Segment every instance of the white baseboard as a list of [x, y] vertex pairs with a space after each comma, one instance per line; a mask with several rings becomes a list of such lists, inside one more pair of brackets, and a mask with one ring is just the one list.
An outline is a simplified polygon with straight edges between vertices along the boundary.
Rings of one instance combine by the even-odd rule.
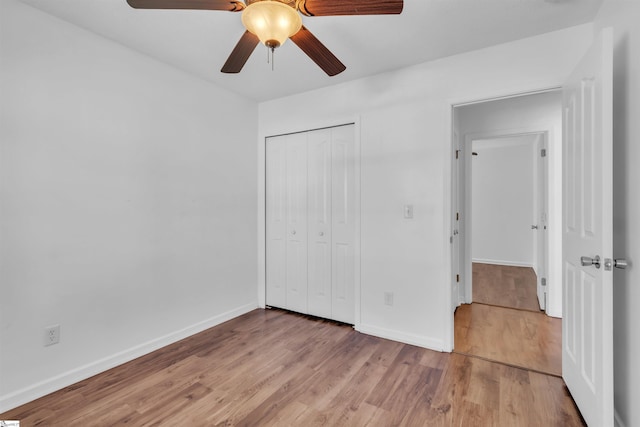
[[562, 313], [561, 311], [557, 311], [549, 310], [547, 308], [546, 313], [547, 315], [551, 317], [562, 319], [563, 317]]
[[24, 404], [73, 384], [132, 360], [220, 324], [258, 308], [257, 303], [251, 303], [231, 310], [179, 330], [93, 362], [11, 393], [0, 397], [0, 414]]
[[406, 333], [394, 330], [387, 329], [365, 324], [359, 324], [354, 328], [359, 332], [370, 335], [404, 343], [442, 352], [444, 351], [444, 344], [442, 340], [432, 338], [420, 335]]
[[472, 261], [474, 263], [478, 263], [495, 265], [499, 265], [519, 267], [529, 267], [533, 268], [533, 263], [520, 262], [516, 261], [496, 260], [473, 258]]

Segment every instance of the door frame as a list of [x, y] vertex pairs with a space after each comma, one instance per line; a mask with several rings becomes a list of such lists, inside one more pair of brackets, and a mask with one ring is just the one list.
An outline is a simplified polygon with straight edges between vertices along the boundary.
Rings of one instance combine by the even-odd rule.
[[[460, 232], [456, 227], [454, 201], [456, 197], [457, 170], [455, 166], [456, 140], [462, 138], [455, 127], [456, 117], [455, 113], [457, 107], [544, 93], [562, 91], [562, 84], [548, 86], [536, 87], [518, 90], [510, 90], [500, 93], [491, 93], [460, 98], [451, 98], [446, 101], [444, 150], [452, 156], [450, 162], [445, 162], [443, 169], [445, 186], [444, 193], [444, 236], [443, 241], [445, 245], [443, 249], [448, 267], [447, 272], [449, 277], [445, 282], [447, 289], [445, 293], [446, 303], [445, 307], [451, 307], [444, 314], [445, 339], [444, 346], [444, 351], [454, 351], [454, 308], [460, 305], [453, 298], [450, 288], [457, 286], [453, 263], [454, 259], [453, 248], [454, 231]], [[561, 134], [558, 141], [547, 140], [547, 150], [553, 163], [549, 165], [547, 189], [557, 188], [555, 192], [548, 191], [549, 228], [550, 232], [547, 242], [547, 269], [552, 270], [551, 262], [555, 260], [554, 271], [560, 268], [558, 285], [554, 288], [554, 293], [560, 292], [559, 298], [554, 298], [560, 305], [559, 309], [554, 306], [551, 311], [547, 303], [547, 314], [557, 317], [562, 317], [561, 304], [562, 288], [561, 273], [562, 237], [562, 195], [561, 191], [562, 139]], [[464, 245], [458, 243], [459, 256], [464, 256]], [[536, 132], [542, 131], [539, 127], [524, 130]], [[464, 235], [458, 234], [460, 241], [464, 240]], [[553, 171], [557, 168], [560, 176]]]
[[[472, 271], [473, 257], [471, 251], [473, 240], [473, 230], [472, 221], [473, 217], [472, 198], [473, 191], [472, 144], [477, 141], [518, 137], [523, 136], [537, 136], [543, 139], [546, 146], [549, 138], [549, 130], [540, 130], [536, 127], [530, 127], [501, 131], [491, 131], [465, 134], [461, 159], [463, 164], [465, 181], [458, 186], [462, 191], [463, 197], [461, 213], [463, 224], [461, 230], [460, 256], [463, 269], [460, 293], [460, 303], [472, 304]], [[537, 179], [540, 157], [536, 155], [534, 162], [533, 182], [534, 212], [538, 210], [537, 201], [541, 195], [547, 199], [548, 206], [549, 188], [540, 188]], [[533, 252], [534, 260], [537, 260], [538, 240], [535, 236], [533, 242]], [[548, 261], [550, 252], [547, 244], [544, 250], [544, 256]], [[533, 149], [536, 151], [537, 141], [532, 141]], [[557, 280], [553, 280], [549, 283], [558, 286]]]

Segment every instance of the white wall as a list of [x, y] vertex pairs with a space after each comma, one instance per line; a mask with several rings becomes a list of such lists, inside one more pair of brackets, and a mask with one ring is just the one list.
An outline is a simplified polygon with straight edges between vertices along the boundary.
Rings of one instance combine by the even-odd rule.
[[[548, 234], [549, 246], [547, 257], [547, 282], [548, 304], [545, 311], [551, 316], [562, 317], [562, 228], [562, 116], [561, 92], [553, 91], [536, 94], [457, 107], [459, 111], [457, 126], [463, 140], [468, 144], [474, 139], [531, 132], [546, 132], [548, 153], [548, 178], [547, 185], [549, 220]], [[467, 262], [464, 277], [468, 294], [466, 300], [470, 301], [471, 264]], [[465, 158], [468, 162], [470, 157], [466, 152]], [[467, 185], [472, 186], [468, 176]], [[466, 245], [471, 246], [469, 239]]]
[[[2, 0], [0, 51], [0, 381], [0, 411], [27, 397], [182, 335], [255, 304], [254, 276], [258, 275], [260, 303], [264, 303], [263, 264], [256, 271], [251, 251], [256, 249], [263, 263], [264, 217], [255, 220], [255, 180], [264, 183], [264, 136], [357, 120], [362, 125], [363, 164], [363, 239], [362, 319], [368, 330], [447, 349], [452, 321], [445, 303], [449, 282], [448, 249], [450, 104], [560, 85], [586, 47], [592, 28], [588, 25], [473, 52], [262, 104], [259, 117], [258, 178], [255, 174], [255, 145], [245, 143], [254, 136], [254, 104], [10, 0]], [[616, 36], [614, 151], [615, 256], [640, 259], [640, 200], [635, 183], [640, 182], [640, 121], [640, 27], [640, 3], [627, 0], [606, 0], [595, 26], [613, 25]], [[640, 336], [634, 326], [640, 324], [640, 273], [633, 267], [614, 273], [616, 408], [621, 425], [640, 425], [640, 370]], [[52, 323], [62, 324], [62, 343], [46, 348], [41, 347], [41, 328]], [[414, 222], [402, 221], [400, 204], [412, 199], [416, 206]], [[382, 290], [396, 291], [395, 307], [382, 307]], [[237, 115], [227, 113], [241, 110], [249, 119], [235, 127]], [[258, 212], [264, 212], [263, 195], [258, 191]], [[386, 274], [377, 278], [378, 264], [385, 266]], [[254, 242], [257, 222], [259, 245]]]
[[640, 355], [640, 309], [640, 270], [637, 266], [640, 262], [640, 194], [638, 187], [640, 180], [640, 78], [640, 2], [627, 0], [605, 0], [595, 23], [597, 29], [612, 25], [614, 32], [614, 123], [613, 160], [614, 164], [613, 191], [614, 210], [613, 214], [614, 228], [613, 255], [617, 258], [625, 258], [633, 264], [625, 271], [615, 269], [613, 278], [614, 306], [614, 382], [615, 404], [619, 425], [630, 427], [640, 425]]
[[[451, 269], [450, 265], [451, 201], [450, 181], [451, 109], [453, 104], [560, 86], [587, 47], [592, 36], [592, 25], [584, 25], [565, 30], [451, 57], [298, 95], [262, 103], [259, 108], [259, 190], [264, 188], [264, 137], [289, 132], [354, 121], [360, 125], [361, 175], [361, 276], [359, 308], [356, 326], [359, 330], [437, 349], [451, 350], [453, 334], [453, 314], [451, 310]], [[259, 219], [259, 259], [264, 263], [264, 216]], [[404, 204], [414, 204], [414, 220], [404, 220], [402, 208]], [[259, 290], [264, 304], [264, 269], [262, 264], [259, 268]], [[394, 292], [394, 307], [385, 306], [383, 294], [388, 291]], [[263, 215], [265, 199], [261, 195], [258, 211]]]
[[[2, 411], [256, 307], [256, 165], [257, 105], [13, 0], [1, 0], [0, 149], [0, 343], [0, 407]], [[43, 347], [43, 327], [60, 323], [61, 339], [58, 345]], [[239, 127], [237, 112], [243, 111], [244, 123]]]
[[471, 198], [472, 202], [472, 254], [473, 262], [532, 267], [534, 263], [533, 232], [530, 226], [535, 223], [534, 206], [534, 152], [533, 147], [538, 135], [527, 135], [516, 137], [473, 141], [472, 148], [477, 155], [472, 156]]

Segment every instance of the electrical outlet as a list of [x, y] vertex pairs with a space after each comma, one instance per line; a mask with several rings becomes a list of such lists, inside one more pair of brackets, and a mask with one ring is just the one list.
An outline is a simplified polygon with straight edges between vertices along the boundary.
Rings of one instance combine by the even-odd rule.
[[60, 325], [51, 325], [53, 326], [46, 327], [44, 333], [44, 346], [48, 346], [59, 343], [60, 335]]
[[391, 292], [385, 292], [384, 295], [384, 304], [388, 306], [393, 306], [393, 293]]

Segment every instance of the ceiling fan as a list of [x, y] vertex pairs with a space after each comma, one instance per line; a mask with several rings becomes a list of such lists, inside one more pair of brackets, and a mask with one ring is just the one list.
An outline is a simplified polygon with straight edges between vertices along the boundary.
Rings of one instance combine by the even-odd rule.
[[217, 10], [235, 12], [242, 12], [242, 22], [246, 29], [221, 70], [224, 73], [239, 73], [260, 41], [272, 51], [283, 44], [289, 38], [303, 51], [324, 71], [330, 76], [337, 75], [346, 69], [345, 65], [318, 40], [302, 23], [300, 13], [310, 17], [319, 16], [401, 14], [403, 7], [403, 0], [247, 0], [243, 1], [237, 0], [126, 0], [130, 6], [137, 9], [174, 9]]

